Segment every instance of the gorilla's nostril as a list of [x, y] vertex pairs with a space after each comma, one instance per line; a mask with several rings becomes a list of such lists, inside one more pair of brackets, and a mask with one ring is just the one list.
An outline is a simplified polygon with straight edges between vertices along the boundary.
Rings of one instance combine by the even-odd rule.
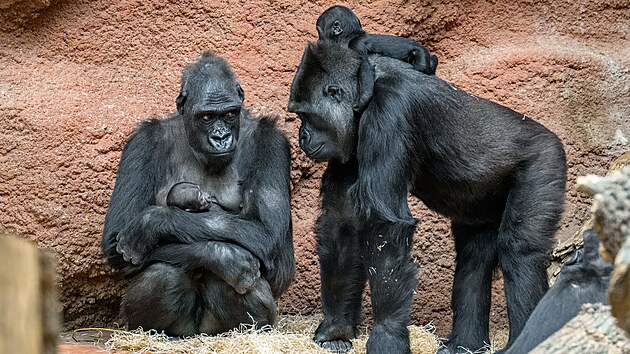
[[212, 146], [213, 145], [216, 149], [221, 150], [225, 150], [229, 148], [232, 144], [233, 140], [233, 138], [232, 134], [228, 133], [229, 134], [215, 134], [211, 135], [209, 140]]
[[215, 133], [211, 135], [211, 138], [215, 140], [223, 140], [227, 139], [230, 135], [230, 132], [218, 132], [220, 133]]

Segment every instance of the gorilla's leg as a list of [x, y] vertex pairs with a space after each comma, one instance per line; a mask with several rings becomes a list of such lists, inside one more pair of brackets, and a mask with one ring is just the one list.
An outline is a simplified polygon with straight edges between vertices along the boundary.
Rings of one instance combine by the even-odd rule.
[[492, 226], [470, 226], [452, 223], [452, 232], [455, 240], [456, 254], [456, 267], [452, 295], [453, 327], [446, 348], [441, 349], [440, 354], [474, 351], [489, 343], [489, 317], [491, 301], [491, 286], [493, 269], [497, 266], [498, 259], [496, 246], [498, 230], [498, 225]]
[[199, 333], [218, 334], [237, 327], [241, 324], [252, 324], [253, 320], [258, 327], [275, 324], [277, 319], [277, 308], [268, 282], [260, 277], [245, 294], [240, 294], [230, 285], [215, 275], [206, 270], [198, 270], [193, 273], [185, 272], [178, 267], [163, 263], [155, 263], [133, 279], [123, 299], [123, 309], [128, 319], [130, 328], [156, 329], [172, 336], [187, 336]]
[[212, 335], [220, 333], [236, 328], [241, 324], [256, 324], [256, 328], [260, 328], [266, 325], [275, 325], [277, 320], [277, 308], [268, 282], [262, 278], [258, 278], [250, 290], [242, 295], [238, 293], [226, 282], [211, 274], [204, 274], [200, 280], [201, 295], [204, 306], [199, 327], [200, 332]]
[[122, 300], [122, 308], [128, 320], [130, 330], [141, 326], [144, 330], [153, 329], [163, 331], [170, 336], [186, 336], [198, 333], [196, 322], [196, 290], [194, 284], [186, 273], [178, 268], [164, 263], [157, 263], [151, 265], [132, 279]]
[[372, 308], [375, 324], [366, 345], [367, 351], [371, 353], [410, 353], [409, 334], [407, 328], [413, 296], [417, 283], [416, 275], [417, 267], [413, 262], [411, 257], [412, 239], [415, 224], [400, 222], [384, 222], [379, 221], [368, 223], [363, 231], [365, 236], [364, 255], [370, 284]]
[[508, 347], [518, 337], [530, 315], [548, 288], [546, 267], [549, 261], [549, 253], [553, 245], [553, 238], [563, 209], [566, 171], [563, 164], [558, 162], [563, 151], [551, 148], [544, 149], [536, 159], [519, 171], [515, 178], [514, 185], [509, 194], [500, 227], [498, 244], [499, 262], [503, 275], [509, 322], [509, 336]]
[[355, 229], [344, 221], [336, 220], [328, 220], [326, 216], [322, 216], [318, 221], [318, 252], [320, 264], [321, 284], [321, 299], [324, 318], [315, 332], [314, 341], [323, 347], [338, 352], [348, 351], [351, 347], [350, 340], [358, 335], [358, 326], [361, 320], [361, 307], [362, 295], [366, 281], [365, 269], [360, 255], [359, 242]]
[[576, 250], [572, 258], [564, 263], [559, 276], [554, 284], [540, 301], [527, 321], [523, 330], [507, 352], [511, 354], [528, 353], [558, 330], [579, 313], [582, 305], [586, 303], [599, 303], [608, 304], [606, 294], [609, 284], [612, 265], [601, 258], [598, 253], [599, 238], [593, 229], [589, 229], [584, 232], [584, 248]]

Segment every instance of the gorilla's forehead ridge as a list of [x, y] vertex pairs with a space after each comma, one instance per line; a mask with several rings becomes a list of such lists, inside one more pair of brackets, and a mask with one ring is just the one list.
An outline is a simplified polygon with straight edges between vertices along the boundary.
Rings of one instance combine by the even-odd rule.
[[291, 88], [290, 101], [297, 102], [314, 103], [320, 98], [322, 91], [326, 85], [335, 85], [343, 88], [346, 93], [354, 92], [356, 89], [356, 77], [360, 64], [360, 59], [356, 53], [345, 46], [333, 43], [321, 43], [309, 43], [304, 52], [302, 59]]
[[192, 94], [190, 98], [194, 101], [193, 110], [210, 110], [215, 109], [219, 110], [224, 109], [235, 109], [243, 105], [243, 101], [238, 93], [237, 84], [232, 80], [226, 80], [220, 76], [218, 77], [211, 77], [204, 81], [196, 82], [192, 89]]

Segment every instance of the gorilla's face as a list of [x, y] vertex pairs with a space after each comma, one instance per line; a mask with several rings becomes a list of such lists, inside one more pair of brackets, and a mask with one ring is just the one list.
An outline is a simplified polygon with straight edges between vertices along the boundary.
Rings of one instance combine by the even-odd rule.
[[189, 143], [198, 159], [207, 164], [222, 164], [230, 161], [236, 150], [240, 127], [240, 120], [242, 112], [244, 97], [243, 92], [226, 62], [208, 59], [204, 61], [205, 57], [200, 61], [188, 69], [183, 79], [181, 91], [176, 103], [179, 112], [184, 118], [184, 122]]
[[[340, 92], [336, 94], [324, 93], [318, 103], [310, 105], [291, 105], [288, 110], [297, 114], [301, 121], [299, 132], [299, 145], [309, 158], [319, 161], [326, 161], [335, 158], [345, 162], [354, 151], [355, 131], [353, 124], [353, 114], [351, 101], [347, 104], [338, 101], [334, 96], [343, 94]], [[327, 87], [323, 91], [338, 90], [338, 88]]]
[[216, 157], [227, 157], [234, 154], [239, 135], [241, 105], [232, 104], [221, 107], [206, 105], [193, 110], [190, 114], [185, 116], [188, 132], [189, 143], [194, 150], [205, 155]]
[[178, 182], [172, 186], [167, 195], [167, 206], [174, 206], [187, 211], [205, 211], [209, 209], [211, 202], [211, 198], [209, 194], [201, 190], [199, 185], [189, 182]]
[[348, 65], [355, 64], [358, 71], [358, 65], [352, 51], [342, 47], [337, 48], [333, 52], [341, 55], [333, 57], [318, 57], [319, 46], [324, 45], [310, 44], [305, 52], [291, 87], [291, 95], [288, 106], [288, 111], [297, 114], [301, 121], [299, 133], [299, 145], [309, 158], [319, 161], [326, 161], [334, 158], [346, 163], [355, 152], [357, 123], [353, 111], [353, 104], [357, 95], [357, 77], [352, 75], [344, 74], [344, 70], [352, 74], [353, 70], [347, 70]]

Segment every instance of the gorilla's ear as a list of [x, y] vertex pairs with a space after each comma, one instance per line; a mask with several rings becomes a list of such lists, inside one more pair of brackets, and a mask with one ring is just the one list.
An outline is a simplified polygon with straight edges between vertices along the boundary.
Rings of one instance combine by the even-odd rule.
[[338, 102], [342, 101], [341, 100], [341, 93], [342, 91], [340, 87], [335, 85], [329, 85], [324, 88], [324, 94], [330, 97], [335, 99]]
[[179, 94], [176, 99], [176, 107], [178, 112], [183, 115], [183, 107], [185, 103], [188, 94], [187, 87], [187, 80], [183, 80], [180, 90]]
[[236, 84], [237, 92], [242, 101], [244, 101], [244, 92], [241, 86], [238, 83]]
[[338, 20], [333, 23], [332, 29], [333, 35], [336, 36], [341, 35], [339, 34], [343, 33], [343, 28]]

